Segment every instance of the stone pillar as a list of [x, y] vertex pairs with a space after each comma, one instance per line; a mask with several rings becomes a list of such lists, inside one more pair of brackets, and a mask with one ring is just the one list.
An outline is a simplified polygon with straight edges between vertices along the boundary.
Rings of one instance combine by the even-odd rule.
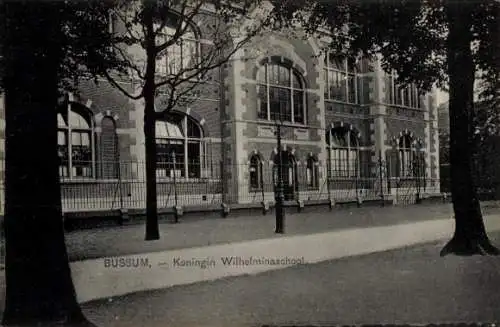
[[440, 192], [440, 173], [439, 150], [440, 152], [439, 143], [438, 114], [437, 107], [437, 89], [434, 87], [428, 96], [428, 101], [426, 102], [428, 105], [428, 135], [426, 132], [426, 136], [429, 140], [428, 149], [429, 153], [427, 165], [428, 168], [426, 172], [429, 177], [433, 179], [434, 187], [434, 192]]
[[[386, 125], [386, 107], [385, 103], [387, 103], [386, 94], [390, 94], [386, 91], [385, 74], [381, 66], [381, 58], [379, 57], [371, 63], [372, 72], [368, 75], [369, 80], [368, 84], [369, 90], [370, 116], [373, 117], [373, 121], [370, 125], [370, 139], [373, 150], [371, 155], [372, 171], [373, 175], [378, 177], [374, 185], [378, 190], [382, 189], [384, 194], [388, 193], [386, 179], [387, 181], [387, 175], [386, 164], [381, 169], [380, 164], [380, 159], [384, 162], [390, 158], [386, 158], [386, 151], [390, 148], [387, 144]], [[383, 178], [380, 178], [381, 171]]]

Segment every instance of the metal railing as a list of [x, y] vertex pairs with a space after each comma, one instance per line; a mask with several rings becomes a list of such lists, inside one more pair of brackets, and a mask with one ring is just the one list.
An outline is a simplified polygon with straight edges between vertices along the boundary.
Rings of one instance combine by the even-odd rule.
[[[162, 162], [157, 165], [157, 186], [158, 208], [167, 208], [177, 206], [196, 206], [203, 207], [226, 204], [259, 204], [265, 202], [274, 202], [278, 173], [277, 164], [267, 162], [234, 164], [223, 168], [220, 163], [202, 164], [198, 162]], [[313, 201], [322, 200], [349, 201], [382, 199], [400, 188], [407, 188], [406, 192], [416, 192], [417, 185], [421, 185], [421, 191], [425, 192], [429, 180], [424, 184], [423, 177], [414, 175], [403, 178], [389, 177], [385, 168], [385, 163], [356, 163], [355, 167], [349, 167], [350, 162], [339, 160], [330, 160], [329, 166], [302, 162], [283, 163], [282, 173], [285, 201]], [[144, 209], [146, 204], [146, 183], [144, 162], [125, 162], [115, 163], [116, 169], [110, 169], [110, 163], [94, 162], [95, 171], [92, 178], [78, 176], [78, 171], [74, 171], [72, 176], [61, 177], [62, 204], [64, 211], [108, 210], [129, 209]], [[107, 174], [99, 174], [99, 167], [106, 167]], [[220, 175], [224, 168], [224, 180]], [[421, 180], [420, 184], [415, 181]]]
[[[158, 164], [157, 175], [157, 198], [158, 208], [171, 208], [175, 206], [195, 206], [200, 207], [219, 206], [224, 203], [229, 204], [253, 204], [274, 203], [278, 172], [277, 165], [269, 162], [259, 162], [257, 166], [246, 162], [222, 167], [220, 162], [197, 161], [193, 162], [162, 162]], [[422, 175], [415, 175], [404, 177], [388, 176], [385, 162], [357, 162], [355, 167], [349, 166], [353, 161], [340, 160], [331, 160], [329, 164], [310, 163], [297, 161], [283, 164], [282, 171], [285, 201], [310, 201], [329, 200], [340, 201], [375, 200], [397, 195], [421, 193], [439, 193], [439, 181], [430, 179]], [[64, 175], [60, 176], [62, 208], [64, 212], [97, 211], [110, 211], [124, 209], [144, 209], [146, 205], [146, 186], [145, 163], [136, 161], [108, 162], [99, 162], [73, 164], [72, 171], [64, 170]], [[0, 206], [3, 214], [4, 201], [3, 181], [0, 186]], [[79, 167], [93, 167], [89, 170]]]

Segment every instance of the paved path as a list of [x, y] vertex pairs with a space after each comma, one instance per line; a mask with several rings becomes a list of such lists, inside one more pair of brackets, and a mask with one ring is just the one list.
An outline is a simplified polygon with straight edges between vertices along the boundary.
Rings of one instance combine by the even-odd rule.
[[[79, 301], [81, 302], [146, 290], [151, 290], [238, 275], [251, 274], [292, 266], [294, 260], [300, 260], [304, 263], [314, 263], [339, 258], [387, 250], [408, 245], [450, 238], [455, 224], [451, 219], [445, 219], [379, 227], [346, 229], [306, 235], [282, 236], [275, 238], [183, 249], [153, 252], [114, 258], [101, 258], [75, 262], [71, 263], [72, 274]], [[236, 261], [241, 260], [277, 258], [284, 261], [277, 264], [266, 262], [238, 264], [226, 264], [222, 261], [234, 256]], [[485, 217], [485, 223], [489, 231], [500, 230], [500, 215]]]
[[[65, 234], [70, 261], [112, 256], [196, 247], [278, 237], [274, 234], [275, 220], [274, 214], [218, 219], [207, 219], [195, 221], [186, 221], [178, 224], [164, 223], [160, 225], [161, 240], [144, 242], [144, 224], [139, 225], [78, 231]], [[286, 219], [286, 235], [300, 235], [352, 228], [385, 226], [406, 223], [437, 219], [444, 219], [452, 217], [452, 209], [450, 204], [435, 204], [431, 205], [416, 205], [404, 207], [391, 206], [387, 207], [366, 207], [346, 209], [336, 209], [332, 211], [318, 212], [308, 212], [297, 214], [287, 214]], [[500, 208], [494, 203], [482, 203], [484, 214], [500, 213]]]
[[[267, 272], [256, 275], [225, 278], [220, 280], [173, 287], [168, 289], [140, 293], [83, 304], [85, 314], [100, 326], [118, 327], [137, 326], [159, 327], [166, 326], [254, 326], [268, 323], [298, 325], [315, 324], [319, 325], [370, 324], [376, 323], [393, 324], [465, 323], [500, 322], [500, 300], [500, 257], [463, 257], [449, 256], [441, 258], [437, 255], [444, 242], [435, 242], [430, 244], [416, 246], [363, 256], [353, 257]], [[500, 245], [500, 233], [490, 233], [490, 237]]]

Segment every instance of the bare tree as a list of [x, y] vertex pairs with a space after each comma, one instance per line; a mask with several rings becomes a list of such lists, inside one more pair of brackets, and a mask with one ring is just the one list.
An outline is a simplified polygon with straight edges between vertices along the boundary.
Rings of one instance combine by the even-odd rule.
[[[247, 0], [229, 3], [216, 0], [209, 1], [199, 0], [173, 0], [159, 1], [138, 0], [118, 2], [114, 13], [118, 32], [115, 38], [116, 51], [129, 69], [129, 73], [125, 76], [106, 70], [102, 72], [109, 82], [129, 98], [135, 100], [144, 99], [144, 119], [146, 186], [146, 240], [159, 240], [157, 207], [156, 170], [157, 166], [156, 155], [155, 127], [156, 120], [177, 107], [186, 105], [195, 98], [197, 91], [217, 69], [229, 61], [231, 57], [268, 24], [268, 17], [264, 11], [255, 11], [259, 6], [261, 0]], [[155, 108], [155, 99], [161, 93], [164, 100], [160, 108]], [[120, 83], [124, 78], [132, 81], [132, 90], [126, 88]], [[196, 26], [203, 26], [202, 34], [198, 32]], [[249, 17], [251, 11], [254, 15]]]

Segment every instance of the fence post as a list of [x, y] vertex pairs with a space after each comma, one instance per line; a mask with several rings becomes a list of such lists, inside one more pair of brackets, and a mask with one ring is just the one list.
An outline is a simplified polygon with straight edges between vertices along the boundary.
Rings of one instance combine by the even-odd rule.
[[127, 221], [129, 220], [128, 209], [124, 208], [123, 197], [122, 185], [121, 170], [121, 162], [118, 161], [117, 166], [118, 164], [118, 184], [119, 192], [120, 208], [121, 222], [122, 224]]
[[361, 192], [361, 191], [358, 184], [359, 182], [359, 173], [360, 169], [359, 164], [359, 155], [355, 163], [355, 172], [354, 170], [355, 176], [355, 188], [356, 194], [357, 206], [360, 207], [362, 203]]
[[385, 206], [385, 202], [383, 188], [383, 165], [382, 156], [382, 152], [383, 151], [379, 150], [379, 157], [378, 162], [379, 170], [380, 188], [380, 194], [382, 202], [382, 206]]
[[327, 162], [326, 166], [327, 172], [326, 171], [327, 187], [327, 191], [329, 203], [329, 209], [331, 210], [333, 209], [333, 205], [330, 187], [331, 171], [332, 171], [331, 164], [331, 150], [329, 146], [327, 146]]
[[176, 155], [174, 150], [172, 153], [173, 168], [173, 172], [174, 178], [173, 176], [174, 192], [174, 222], [178, 224], [179, 218], [179, 217], [182, 213], [182, 209], [178, 206], [178, 201], [176, 185]]

